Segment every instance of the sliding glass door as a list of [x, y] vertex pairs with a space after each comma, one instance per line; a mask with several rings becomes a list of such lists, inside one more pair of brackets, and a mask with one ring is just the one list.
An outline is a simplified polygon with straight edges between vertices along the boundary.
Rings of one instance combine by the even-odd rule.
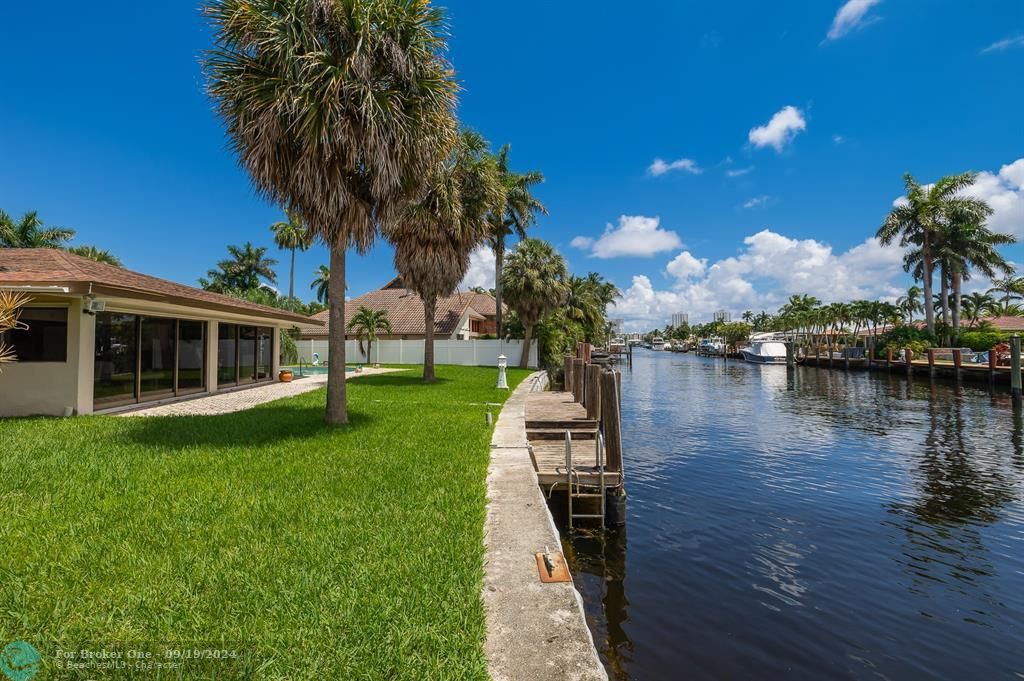
[[179, 320], [177, 379], [177, 395], [202, 391], [205, 387], [205, 324], [202, 322]]
[[154, 400], [174, 395], [175, 386], [176, 328], [176, 319], [142, 317], [140, 321], [141, 328], [140, 359], [140, 401]]
[[94, 372], [94, 408], [104, 408], [137, 402], [137, 316], [112, 313], [97, 314], [96, 326]]
[[229, 324], [219, 324], [218, 331], [217, 378], [219, 387], [231, 386], [237, 384], [237, 336], [238, 326]]
[[265, 327], [241, 326], [221, 323], [218, 330], [218, 387], [227, 387], [271, 380], [273, 367], [273, 329]]

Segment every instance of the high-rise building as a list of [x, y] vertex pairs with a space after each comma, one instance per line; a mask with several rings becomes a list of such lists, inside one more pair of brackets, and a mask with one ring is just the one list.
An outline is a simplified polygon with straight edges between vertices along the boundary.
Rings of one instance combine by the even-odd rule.
[[730, 313], [726, 310], [722, 309], [715, 312], [713, 318], [715, 322], [728, 322], [732, 319]]
[[684, 312], [678, 312], [672, 314], [672, 320], [671, 322], [672, 326], [677, 328], [682, 326], [688, 324], [688, 314]]

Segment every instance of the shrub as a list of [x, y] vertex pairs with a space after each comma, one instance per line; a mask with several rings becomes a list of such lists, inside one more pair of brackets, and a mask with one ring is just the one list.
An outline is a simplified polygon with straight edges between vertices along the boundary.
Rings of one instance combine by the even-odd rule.
[[960, 346], [969, 347], [974, 351], [981, 352], [988, 351], [997, 344], [1008, 340], [1008, 333], [997, 331], [983, 331], [974, 330], [970, 331], [965, 331], [960, 334], [958, 342]]
[[887, 348], [891, 347], [895, 353], [904, 348], [911, 348], [916, 356], [922, 355], [926, 349], [935, 345], [935, 337], [926, 330], [907, 325], [900, 325], [878, 336], [876, 340], [876, 355], [880, 358], [885, 356]]

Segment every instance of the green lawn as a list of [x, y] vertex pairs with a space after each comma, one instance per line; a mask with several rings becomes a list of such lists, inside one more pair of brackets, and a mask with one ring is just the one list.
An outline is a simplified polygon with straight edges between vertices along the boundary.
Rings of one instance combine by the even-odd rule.
[[[484, 615], [481, 600], [485, 483], [491, 428], [486, 425], [484, 402], [502, 402], [508, 393], [494, 389], [495, 369], [441, 366], [437, 385], [422, 385], [416, 367], [397, 374], [362, 377], [348, 383], [351, 425], [337, 430], [323, 425], [324, 389], [235, 414], [213, 417], [29, 419], [0, 421], [0, 646], [21, 639], [40, 649], [45, 670], [37, 678], [66, 678], [52, 666], [56, 649], [139, 644], [160, 650], [154, 642], [213, 643], [239, 652], [235, 660], [195, 663], [161, 675], [184, 678], [393, 679], [486, 679]], [[92, 672], [80, 678], [141, 678], [136, 672]], [[509, 381], [514, 388], [529, 372], [510, 368]]]

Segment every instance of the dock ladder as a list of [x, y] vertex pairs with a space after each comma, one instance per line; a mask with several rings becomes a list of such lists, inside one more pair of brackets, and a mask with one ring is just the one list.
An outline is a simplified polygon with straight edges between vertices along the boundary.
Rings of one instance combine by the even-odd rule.
[[[594, 486], [582, 484], [573, 462], [571, 433], [567, 430], [565, 436], [566, 481], [568, 486], [568, 520], [569, 528], [573, 527], [575, 519], [589, 519], [600, 518], [602, 530], [605, 524], [605, 481], [604, 442], [602, 434], [599, 430], [596, 434], [596, 467], [598, 471], [598, 493], [588, 491]], [[584, 499], [587, 498], [599, 498], [600, 514], [580, 514], [574, 512], [574, 499]]]

